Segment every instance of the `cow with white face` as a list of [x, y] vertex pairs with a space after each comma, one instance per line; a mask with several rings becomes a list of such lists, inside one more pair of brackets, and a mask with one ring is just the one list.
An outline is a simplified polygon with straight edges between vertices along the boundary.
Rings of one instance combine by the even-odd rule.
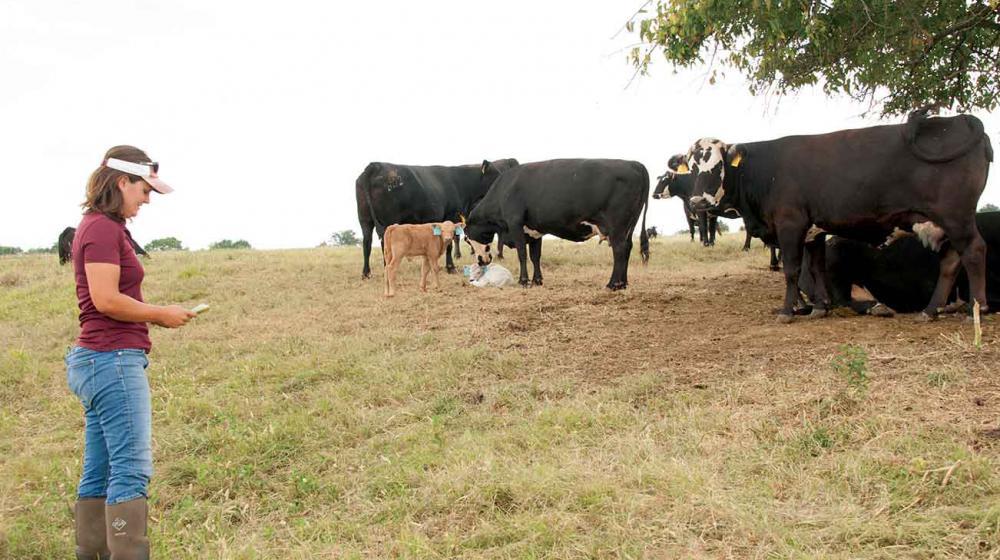
[[730, 165], [739, 165], [739, 153], [729, 153], [735, 147], [713, 138], [703, 138], [692, 146], [687, 155], [687, 166], [695, 178], [690, 200], [692, 207], [696, 210], [708, 210], [719, 205], [725, 193], [726, 162], [730, 161]]

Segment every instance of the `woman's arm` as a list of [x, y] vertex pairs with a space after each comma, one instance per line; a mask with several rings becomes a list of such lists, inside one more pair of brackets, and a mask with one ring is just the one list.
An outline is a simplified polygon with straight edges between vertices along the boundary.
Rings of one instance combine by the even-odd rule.
[[114, 264], [104, 263], [85, 263], [85, 270], [91, 299], [98, 311], [118, 321], [133, 322], [151, 322], [158, 325], [170, 328], [181, 327], [196, 315], [179, 305], [159, 306], [143, 303], [119, 292], [120, 267]]

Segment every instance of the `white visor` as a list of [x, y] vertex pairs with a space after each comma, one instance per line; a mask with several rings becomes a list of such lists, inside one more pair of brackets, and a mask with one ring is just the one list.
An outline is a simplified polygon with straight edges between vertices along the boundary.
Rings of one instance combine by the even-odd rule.
[[155, 190], [163, 195], [173, 191], [173, 189], [159, 178], [156, 172], [151, 164], [131, 162], [115, 158], [108, 158], [105, 163], [106, 167], [141, 177], [146, 182]]

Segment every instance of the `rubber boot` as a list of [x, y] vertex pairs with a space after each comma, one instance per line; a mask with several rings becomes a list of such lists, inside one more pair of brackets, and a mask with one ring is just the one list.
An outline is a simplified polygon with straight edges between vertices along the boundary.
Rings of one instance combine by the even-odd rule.
[[148, 511], [146, 498], [138, 498], [126, 502], [107, 506], [106, 514], [107, 524], [107, 542], [111, 553], [110, 560], [149, 560], [149, 540], [147, 536], [147, 517]]
[[104, 496], [96, 498], [82, 498], [77, 501], [74, 508], [75, 516], [75, 537], [76, 547], [75, 552], [77, 560], [109, 560], [110, 554], [106, 539], [105, 500]]

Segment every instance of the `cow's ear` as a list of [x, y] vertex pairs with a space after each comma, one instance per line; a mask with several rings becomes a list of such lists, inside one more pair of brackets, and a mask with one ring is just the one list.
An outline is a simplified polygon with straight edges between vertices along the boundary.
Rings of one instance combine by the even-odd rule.
[[687, 164], [687, 159], [685, 154], [677, 154], [668, 159], [668, 168], [675, 173], [680, 174], [689, 174], [690, 170]]
[[485, 175], [490, 165], [489, 161], [484, 159], [481, 166], [481, 175]]
[[741, 163], [746, 154], [745, 150], [741, 144], [732, 144], [727, 146], [726, 153], [726, 160], [731, 167], [738, 167]]

